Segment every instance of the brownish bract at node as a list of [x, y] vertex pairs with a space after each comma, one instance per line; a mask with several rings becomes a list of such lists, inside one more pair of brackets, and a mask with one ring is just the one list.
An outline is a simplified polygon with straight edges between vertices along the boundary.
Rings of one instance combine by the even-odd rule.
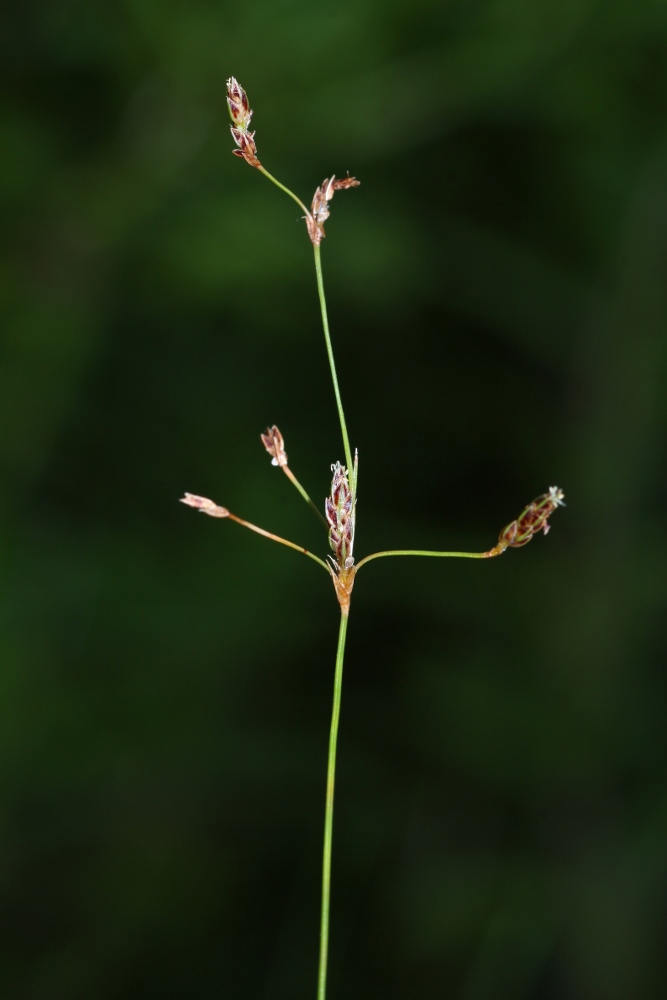
[[334, 585], [337, 598], [340, 606], [341, 612], [344, 616], [348, 616], [351, 602], [351, 595], [353, 588], [356, 572], [356, 566], [349, 569], [341, 571], [337, 573], [331, 570]]

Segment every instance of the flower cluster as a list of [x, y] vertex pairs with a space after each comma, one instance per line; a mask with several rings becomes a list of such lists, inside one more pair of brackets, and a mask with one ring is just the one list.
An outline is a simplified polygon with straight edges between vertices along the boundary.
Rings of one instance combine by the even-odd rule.
[[254, 140], [254, 132], [248, 131], [253, 112], [250, 108], [246, 93], [235, 78], [231, 77], [227, 82], [227, 101], [232, 122], [231, 131], [234, 140], [239, 148], [233, 151], [235, 155], [244, 158], [249, 165], [257, 168], [261, 167]]
[[332, 565], [330, 569], [336, 593], [343, 615], [349, 615], [350, 599], [356, 573], [353, 554], [355, 523], [355, 501], [348, 478], [348, 471], [339, 461], [331, 466], [333, 476], [330, 496], [326, 498], [325, 505], [326, 520], [329, 526], [329, 543], [335, 555], [330, 558]]
[[330, 214], [329, 203], [333, 197], [335, 191], [359, 186], [360, 182], [356, 178], [350, 177], [338, 180], [333, 175], [330, 179], [326, 177], [321, 186], [317, 188], [311, 206], [311, 212], [306, 218], [306, 222], [310, 239], [314, 245], [318, 245], [325, 236], [324, 225]]
[[548, 519], [558, 506], [564, 506], [564, 494], [562, 490], [554, 486], [549, 488], [549, 492], [540, 496], [525, 508], [518, 518], [505, 527], [499, 535], [499, 545], [503, 547], [521, 547], [526, 544], [532, 539], [533, 535], [541, 530], [546, 534], [550, 529]]
[[348, 471], [339, 461], [331, 466], [333, 477], [330, 497], [326, 497], [325, 506], [326, 519], [329, 525], [329, 543], [336, 556], [332, 560], [337, 571], [350, 569], [354, 563], [353, 553], [355, 518], [354, 503], [348, 477]]

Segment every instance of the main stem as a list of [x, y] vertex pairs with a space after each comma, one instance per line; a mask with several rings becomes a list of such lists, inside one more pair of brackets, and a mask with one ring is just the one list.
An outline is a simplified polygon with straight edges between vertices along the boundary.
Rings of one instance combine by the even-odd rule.
[[353, 493], [356, 493], [356, 485], [353, 462], [337, 375], [329, 328], [322, 272], [320, 245], [314, 243], [314, 253], [317, 282], [326, 347], [342, 435], [347, 468], [353, 481]]
[[[348, 609], [342, 607], [335, 669], [333, 705], [329, 744], [323, 853], [321, 927], [317, 999], [325, 1000], [326, 990], [329, 926], [333, 817], [337, 739], [340, 713], [343, 667], [348, 615]], [[339, 418], [347, 469], [352, 482], [353, 506], [356, 498], [356, 467], [353, 462], [337, 375], [329, 327], [321, 264], [320, 244], [314, 244], [315, 267], [325, 342]], [[293, 199], [304, 211], [305, 215], [309, 216], [308, 210], [294, 193], [283, 185], [264, 168], [260, 167], [260, 171], [279, 188]], [[282, 539], [275, 539], [303, 552], [313, 559], [321, 563], [318, 557], [299, 546]], [[268, 537], [276, 537], [235, 517], [237, 521]], [[310, 504], [310, 499], [285, 466], [285, 471]]]
[[317, 1000], [325, 1000], [326, 990], [329, 926], [332, 841], [336, 756], [336, 752], [341, 700], [343, 667], [348, 615], [343, 612], [341, 616], [335, 670], [333, 703], [328, 756], [324, 838], [323, 851], [321, 926]]

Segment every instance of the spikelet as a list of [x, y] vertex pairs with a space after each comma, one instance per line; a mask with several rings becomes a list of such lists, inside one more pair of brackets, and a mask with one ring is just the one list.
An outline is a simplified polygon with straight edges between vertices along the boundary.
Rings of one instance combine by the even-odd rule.
[[246, 93], [235, 78], [231, 77], [227, 82], [227, 102], [231, 118], [233, 123], [230, 129], [235, 142], [239, 148], [232, 151], [234, 154], [245, 159], [248, 164], [256, 168], [261, 167], [254, 140], [254, 132], [249, 132], [249, 126], [253, 113], [249, 106], [249, 102]]
[[267, 429], [266, 433], [260, 435], [263, 444], [266, 450], [272, 459], [272, 465], [277, 466], [288, 466], [288, 457], [285, 450], [283, 437], [277, 426], [273, 425]]
[[518, 518], [506, 526], [501, 532], [499, 538], [499, 546], [505, 547], [521, 547], [527, 544], [538, 531], [542, 530], [545, 535], [550, 529], [548, 519], [558, 506], [564, 506], [564, 492], [556, 486], [549, 488], [549, 493], [540, 496], [525, 508]]
[[218, 505], [209, 499], [195, 495], [186, 492], [184, 497], [179, 501], [196, 509], [200, 512], [216, 518], [224, 518], [230, 516], [229, 511], [225, 508]]
[[348, 477], [348, 470], [337, 461], [331, 468], [333, 473], [331, 495], [326, 498], [325, 505], [326, 518], [329, 525], [329, 542], [335, 556], [330, 557], [332, 565], [331, 572], [338, 600], [344, 615], [349, 613], [350, 599], [356, 571], [353, 554], [355, 521], [354, 500]]
[[329, 178], [325, 178], [321, 186], [317, 188], [311, 206], [311, 213], [306, 219], [309, 236], [313, 245], [318, 245], [325, 236], [324, 225], [330, 214], [329, 203], [333, 197], [335, 191], [359, 186], [360, 182], [356, 178], [350, 177], [338, 180], [333, 176]]

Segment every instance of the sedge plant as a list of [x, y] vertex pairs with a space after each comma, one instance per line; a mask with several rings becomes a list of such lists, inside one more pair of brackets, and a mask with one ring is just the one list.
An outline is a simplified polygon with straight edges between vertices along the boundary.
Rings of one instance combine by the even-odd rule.
[[340, 611], [339, 634], [335, 661], [333, 703], [329, 738], [323, 846], [319, 960], [317, 982], [317, 1000], [325, 1000], [326, 994], [331, 893], [331, 869], [337, 741], [340, 715], [344, 657], [352, 594], [357, 575], [363, 566], [378, 558], [412, 556], [485, 560], [501, 555], [508, 549], [525, 546], [539, 531], [548, 533], [550, 515], [565, 502], [563, 491], [554, 485], [525, 507], [518, 517], [503, 528], [495, 545], [483, 552], [403, 550], [390, 550], [371, 553], [355, 563], [354, 545], [357, 504], [358, 457], [351, 449], [329, 327], [321, 261], [321, 245], [325, 236], [324, 225], [330, 214], [330, 202], [336, 192], [356, 187], [361, 183], [355, 178], [326, 178], [316, 190], [309, 210], [298, 196], [268, 172], [258, 158], [254, 135], [250, 130], [252, 113], [246, 93], [234, 77], [227, 80], [227, 101], [232, 122], [231, 132], [237, 148], [232, 151], [296, 202], [303, 212], [308, 236], [313, 246], [315, 272], [325, 344], [340, 427], [345, 464], [338, 461], [331, 465], [332, 478], [330, 495], [326, 497], [322, 514], [290, 468], [283, 438], [277, 426], [270, 426], [260, 438], [275, 467], [279, 467], [323, 523], [333, 555], [325, 559], [301, 546], [245, 520], [207, 498], [187, 492], [181, 502], [212, 517], [229, 519], [269, 539], [302, 553], [331, 577]]

